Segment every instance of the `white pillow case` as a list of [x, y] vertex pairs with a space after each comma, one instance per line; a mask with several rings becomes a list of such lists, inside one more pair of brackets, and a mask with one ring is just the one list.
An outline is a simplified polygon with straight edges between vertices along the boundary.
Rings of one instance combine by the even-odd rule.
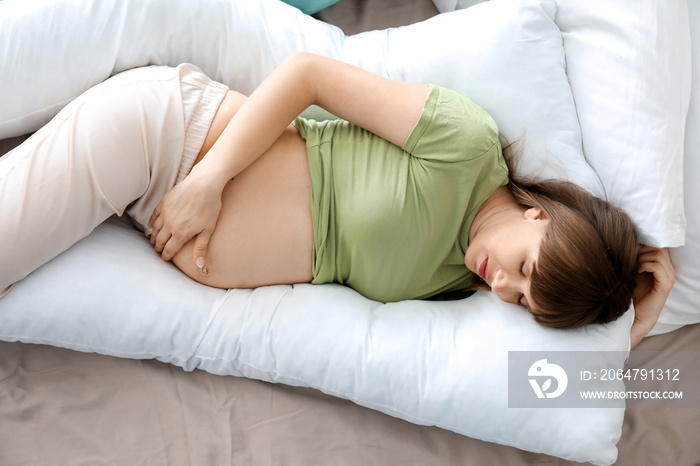
[[683, 245], [686, 225], [683, 207], [683, 160], [685, 121], [690, 98], [691, 60], [687, 0], [556, 0], [558, 7], [556, 22], [562, 32], [567, 60], [567, 72], [574, 95], [582, 132], [586, 157], [605, 185], [608, 200], [624, 208], [634, 220], [643, 242], [653, 246], [670, 247]]
[[[580, 461], [608, 464], [614, 462], [623, 414], [621, 410], [509, 410], [502, 405], [504, 362], [508, 349], [627, 350], [631, 314], [609, 326], [562, 333], [537, 326], [525, 312], [484, 293], [457, 303], [408, 302], [382, 306], [339, 286], [276, 287], [226, 292], [199, 286], [156, 258], [146, 240], [109, 224], [18, 285], [0, 304], [0, 332], [2, 339], [38, 342], [128, 357], [151, 357], [193, 368], [311, 386], [415, 422], [436, 424], [474, 437]], [[64, 103], [114, 72], [139, 65], [193, 62], [215, 79], [248, 93], [293, 50], [307, 50], [343, 59], [393, 78], [434, 82], [464, 91], [494, 115], [509, 139], [525, 130], [529, 146], [558, 160], [570, 177], [595, 192], [601, 184], [581, 158], [580, 135], [565, 73], [561, 37], [552, 20], [557, 11], [552, 2], [500, 0], [403, 28], [362, 34], [346, 39], [338, 29], [318, 22], [276, 1], [242, 2], [163, 0], [44, 1], [3, 0], [0, 4], [0, 68], [14, 71], [2, 74], [0, 129], [5, 137], [29, 131], [48, 120]], [[470, 383], [464, 370], [440, 371], [452, 359], [494, 377], [494, 387]], [[444, 340], [431, 337], [428, 327], [442, 335], [458, 333], [460, 346], [416, 344]], [[284, 326], [270, 326], [271, 316], [284, 309]], [[376, 334], [372, 356], [368, 359], [363, 339]], [[62, 41], [56, 44], [48, 30], [59, 31]], [[500, 393], [489, 402], [483, 393]]]
[[121, 71], [150, 64], [175, 66], [187, 62], [197, 65], [210, 77], [246, 94], [251, 93], [264, 78], [294, 50], [305, 50], [333, 57], [341, 57], [345, 36], [341, 30], [302, 14], [298, 9], [274, 0], [231, 1], [223, 0], [184, 1], [148, 0], [31, 0], [1, 0], [0, 5], [0, 66], [2, 70], [0, 92], [0, 140], [34, 131], [45, 124], [67, 103], [94, 85]]
[[693, 86], [690, 107], [686, 124], [684, 168], [684, 187], [687, 223], [686, 246], [671, 250], [671, 255], [677, 274], [677, 279], [665, 308], [651, 334], [666, 333], [688, 324], [700, 323], [700, 304], [698, 300], [700, 296], [700, 211], [700, 191], [697, 180], [700, 179], [700, 11], [700, 1], [692, 0], [688, 2], [691, 31], [693, 58], [692, 62], [693, 72], [692, 76]]

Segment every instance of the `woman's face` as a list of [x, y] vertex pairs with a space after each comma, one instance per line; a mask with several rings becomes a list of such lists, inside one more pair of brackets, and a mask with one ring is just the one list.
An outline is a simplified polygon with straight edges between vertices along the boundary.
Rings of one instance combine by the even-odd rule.
[[540, 246], [549, 221], [540, 209], [532, 208], [525, 211], [522, 216], [516, 215], [491, 221], [481, 227], [470, 243], [465, 256], [465, 264], [469, 270], [480, 276], [490, 286], [492, 291], [505, 301], [522, 305], [531, 310], [534, 304], [530, 298], [530, 278], [537, 261]]

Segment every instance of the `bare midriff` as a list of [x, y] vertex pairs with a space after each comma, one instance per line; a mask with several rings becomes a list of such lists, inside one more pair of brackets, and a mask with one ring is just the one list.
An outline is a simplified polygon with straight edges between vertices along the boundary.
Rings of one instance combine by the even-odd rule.
[[[172, 260], [177, 267], [196, 281], [219, 288], [249, 288], [278, 284], [306, 283], [312, 280], [313, 225], [310, 206], [311, 182], [305, 142], [291, 124], [271, 147], [247, 168], [227, 183], [222, 195], [222, 209], [208, 248], [206, 259], [206, 275], [195, 265], [192, 255], [194, 240], [190, 240]], [[229, 90], [216, 114], [195, 164], [202, 160], [247, 97]]]

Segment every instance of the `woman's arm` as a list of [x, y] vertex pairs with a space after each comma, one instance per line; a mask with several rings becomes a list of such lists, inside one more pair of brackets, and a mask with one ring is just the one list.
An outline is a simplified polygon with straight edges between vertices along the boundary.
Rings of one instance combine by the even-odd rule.
[[295, 117], [311, 105], [317, 105], [342, 118], [366, 129], [399, 146], [403, 145], [419, 118], [428, 90], [426, 85], [392, 81], [343, 62], [303, 52], [297, 52], [280, 65], [253, 93], [241, 107], [205, 158], [199, 171], [207, 171], [223, 185], [251, 164], [275, 142]]
[[675, 270], [671, 262], [668, 248], [660, 249], [642, 245], [640, 249], [640, 264], [636, 290], [633, 299], [635, 318], [631, 330], [631, 348], [633, 348], [649, 333], [656, 323], [675, 281]]
[[200, 269], [204, 267], [208, 242], [214, 230], [221, 206], [220, 201], [224, 186], [270, 148], [292, 121], [309, 106], [317, 105], [338, 116], [370, 131], [399, 146], [404, 144], [420, 116], [428, 90], [427, 85], [399, 82], [383, 78], [346, 63], [298, 51], [276, 69], [252, 94], [233, 117], [221, 135], [201, 162], [193, 168], [189, 176], [167, 194], [155, 210], [148, 224], [153, 228], [152, 241], [165, 260], [169, 260], [194, 236], [193, 259]]

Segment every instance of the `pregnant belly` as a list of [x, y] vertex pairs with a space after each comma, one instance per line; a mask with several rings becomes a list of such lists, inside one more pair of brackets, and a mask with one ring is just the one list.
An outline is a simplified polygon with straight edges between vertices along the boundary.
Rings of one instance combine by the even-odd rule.
[[[190, 277], [202, 283], [219, 288], [249, 288], [277, 284], [286, 284], [310, 282], [312, 278], [313, 227], [310, 206], [311, 182], [305, 143], [295, 128], [290, 125], [267, 152], [227, 184], [222, 195], [222, 209], [214, 232], [208, 245], [206, 275], [194, 265], [192, 257], [193, 239], [172, 259], [174, 264]], [[225, 114], [224, 126], [242, 103], [241, 94], [236, 94], [241, 103], [232, 105]], [[222, 111], [221, 107], [209, 133], [216, 133]]]

